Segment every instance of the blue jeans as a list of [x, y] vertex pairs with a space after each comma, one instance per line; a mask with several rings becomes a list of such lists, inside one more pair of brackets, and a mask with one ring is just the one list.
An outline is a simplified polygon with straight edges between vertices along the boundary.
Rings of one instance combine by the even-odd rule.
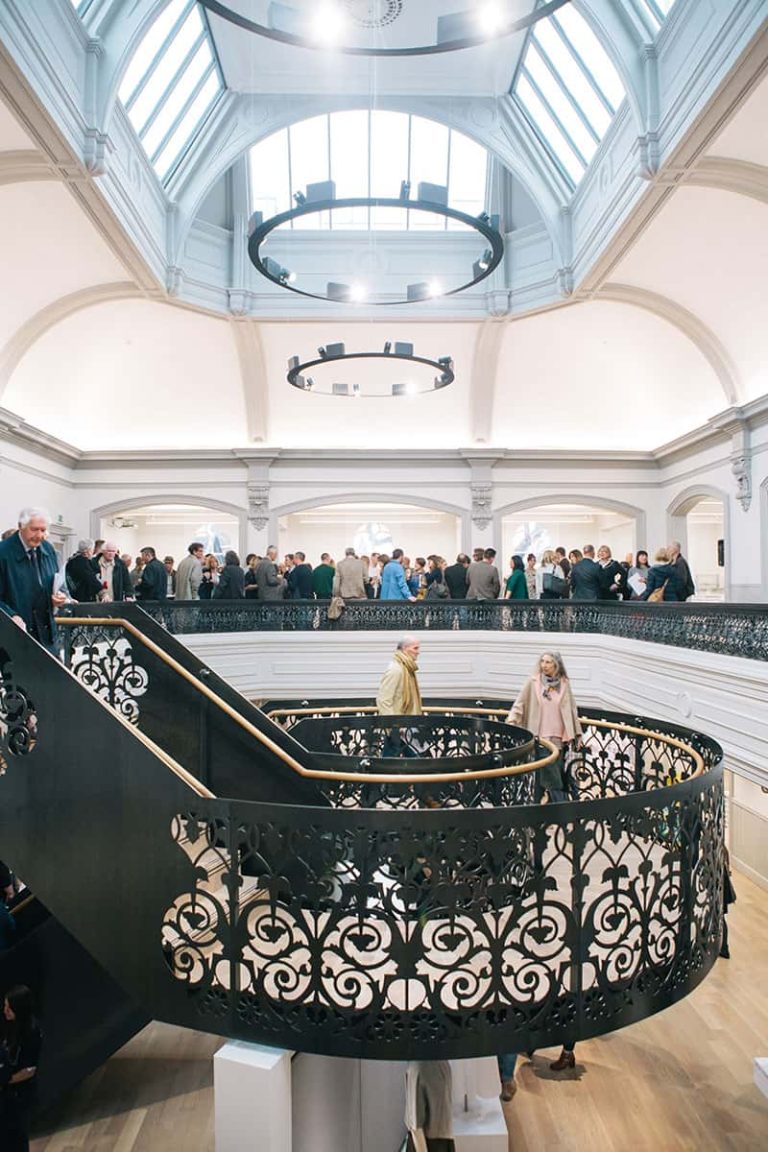
[[497, 1055], [498, 1068], [501, 1082], [505, 1082], [513, 1079], [514, 1077], [517, 1059], [517, 1053], [511, 1053]]

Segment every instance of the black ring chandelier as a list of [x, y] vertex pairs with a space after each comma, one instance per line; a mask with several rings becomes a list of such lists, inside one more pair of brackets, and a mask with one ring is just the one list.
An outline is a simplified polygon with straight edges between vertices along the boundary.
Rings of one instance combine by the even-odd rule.
[[[408, 181], [403, 181], [400, 198], [316, 198], [296, 192], [297, 207], [265, 220], [261, 212], [254, 212], [249, 225], [248, 251], [251, 261], [260, 273], [277, 285], [304, 297], [335, 302], [367, 303], [378, 306], [411, 303], [426, 299], [453, 295], [471, 288], [486, 278], [499, 266], [504, 254], [503, 238], [488, 213], [471, 216], [438, 201], [424, 199], [410, 200]], [[483, 238], [485, 245], [482, 253], [472, 265], [472, 276], [456, 288], [444, 289], [437, 280], [407, 284], [405, 296], [398, 299], [378, 299], [348, 283], [328, 282], [325, 294], [297, 287], [295, 273], [271, 257], [262, 256], [261, 249], [270, 234], [283, 225], [307, 215], [347, 208], [395, 208], [436, 214], [457, 221], [474, 230]], [[327, 181], [324, 188], [333, 183]]]
[[[343, 27], [343, 12], [337, 4], [338, 21], [318, 20], [314, 24], [305, 16], [306, 32], [302, 26], [302, 13], [288, 4], [283, 5], [301, 30], [297, 32], [269, 26], [250, 19], [219, 0], [198, 0], [207, 11], [249, 32], [273, 41], [304, 49], [332, 51], [350, 55], [367, 57], [401, 57], [435, 55], [481, 46], [490, 40], [508, 36], [527, 29], [565, 5], [570, 0], [550, 0], [526, 16], [512, 20], [505, 15], [503, 3], [487, 3], [478, 15], [464, 11], [448, 14], [438, 21], [438, 38], [434, 44], [389, 47], [339, 44], [330, 36]], [[375, 32], [385, 25], [394, 23], [402, 7], [402, 2], [390, 18], [372, 22], [356, 21], [363, 31]]]
[[[293, 356], [288, 362], [287, 380], [292, 386], [305, 392], [333, 396], [359, 398], [382, 398], [415, 395], [437, 391], [451, 384], [455, 379], [453, 359], [449, 356], [436, 359], [415, 355], [412, 343], [387, 341], [382, 351], [353, 352], [347, 353], [343, 343], [330, 343], [318, 349], [318, 357], [302, 362], [298, 356]], [[359, 381], [348, 381], [331, 380], [324, 384], [322, 377], [327, 375], [328, 367], [334, 368], [341, 363], [373, 360], [405, 363], [429, 368], [430, 384], [420, 384], [412, 379], [388, 381], [387, 390], [371, 391], [364, 388]], [[319, 374], [319, 382], [310, 374], [312, 370]], [[401, 377], [409, 373], [397, 372]]]

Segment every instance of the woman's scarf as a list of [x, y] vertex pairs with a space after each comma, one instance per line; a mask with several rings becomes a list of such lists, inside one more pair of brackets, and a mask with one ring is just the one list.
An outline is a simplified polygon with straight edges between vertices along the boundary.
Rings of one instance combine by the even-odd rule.
[[542, 698], [549, 700], [552, 692], [556, 693], [560, 690], [561, 682], [561, 677], [559, 672], [552, 676], [548, 676], [544, 673], [540, 671], [540, 681]]
[[402, 711], [404, 715], [421, 715], [423, 710], [420, 692], [416, 674], [418, 666], [414, 658], [400, 650], [396, 650], [394, 658], [403, 668], [403, 702]]

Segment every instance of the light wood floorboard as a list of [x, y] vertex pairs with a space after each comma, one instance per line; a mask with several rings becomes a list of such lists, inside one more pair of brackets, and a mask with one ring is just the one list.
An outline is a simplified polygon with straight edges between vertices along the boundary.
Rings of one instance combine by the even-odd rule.
[[[537, 1053], [531, 1063], [523, 1056], [518, 1065], [518, 1094], [504, 1109], [510, 1133], [509, 1152], [742, 1152], [768, 1151], [768, 1102], [752, 1084], [752, 1058], [768, 1054], [768, 893], [741, 875], [734, 876], [739, 898], [729, 915], [732, 960], [718, 961], [713, 972], [689, 998], [648, 1021], [578, 1046], [576, 1071], [558, 1076], [547, 1068], [556, 1051]], [[221, 1042], [220, 1038], [153, 1023], [43, 1118], [31, 1152], [214, 1152], [212, 1057]]]

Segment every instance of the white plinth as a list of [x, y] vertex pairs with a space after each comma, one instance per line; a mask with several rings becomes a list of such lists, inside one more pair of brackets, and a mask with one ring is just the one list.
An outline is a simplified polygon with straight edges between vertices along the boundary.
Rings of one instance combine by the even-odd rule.
[[291, 1110], [291, 1052], [238, 1041], [229, 1041], [214, 1056], [215, 1152], [292, 1152]]
[[754, 1083], [764, 1096], [768, 1097], [768, 1057], [761, 1058], [757, 1057], [754, 1060]]
[[508, 1152], [509, 1138], [500, 1100], [476, 1098], [469, 1112], [465, 1112], [462, 1105], [455, 1104], [453, 1115], [456, 1152]]

